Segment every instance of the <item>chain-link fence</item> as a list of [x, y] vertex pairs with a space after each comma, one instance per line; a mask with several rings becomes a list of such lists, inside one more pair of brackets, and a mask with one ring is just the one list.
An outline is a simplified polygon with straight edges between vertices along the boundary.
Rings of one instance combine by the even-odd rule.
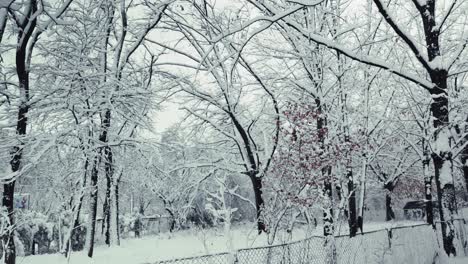
[[[242, 249], [236, 251], [232, 253], [224, 253], [156, 262], [153, 264], [229, 264], [233, 263], [246, 264], [321, 264], [326, 263], [349, 264], [374, 263], [403, 263], [420, 264], [433, 263], [443, 248], [439, 222], [436, 226], [436, 232], [430, 225], [424, 224], [391, 228], [363, 233], [351, 238], [347, 236], [337, 236], [329, 240], [319, 236], [310, 237], [306, 239], [290, 243], [270, 246]], [[459, 256], [468, 256], [468, 219], [463, 219], [450, 220], [455, 229], [455, 235], [454, 244]]]

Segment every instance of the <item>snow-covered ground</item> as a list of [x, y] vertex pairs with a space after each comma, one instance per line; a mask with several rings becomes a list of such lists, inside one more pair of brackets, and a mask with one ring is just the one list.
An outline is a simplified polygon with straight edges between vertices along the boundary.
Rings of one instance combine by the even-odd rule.
[[450, 258], [448, 263], [451, 264], [467, 264], [468, 262], [468, 257], [458, 257], [456, 258]]
[[[57, 254], [53, 254], [23, 257], [18, 258], [17, 263], [22, 264], [59, 264], [63, 263], [80, 264], [119, 264], [124, 263], [129, 264], [152, 263], [158, 260], [162, 260], [225, 252], [227, 251], [227, 243], [222, 228], [218, 229], [200, 230], [188, 230], [176, 232], [172, 234], [165, 233], [154, 236], [143, 237], [139, 239], [132, 238], [123, 240], [120, 247], [115, 247], [99, 246], [95, 249], [93, 258], [91, 259], [86, 256], [85, 252], [74, 252], [68, 261], [63, 255]], [[258, 235], [252, 225], [243, 225], [232, 228], [234, 248], [239, 249], [268, 245], [268, 237], [264, 234]], [[290, 239], [295, 240], [299, 240], [314, 235], [321, 235], [322, 229], [319, 225], [317, 228], [308, 230], [304, 227], [295, 229]], [[417, 224], [422, 222], [397, 222], [393, 223], [369, 223], [364, 227], [366, 231], [376, 230], [391, 227]], [[288, 234], [279, 233], [275, 244], [286, 242], [289, 238]], [[343, 224], [342, 233], [345, 226]]]

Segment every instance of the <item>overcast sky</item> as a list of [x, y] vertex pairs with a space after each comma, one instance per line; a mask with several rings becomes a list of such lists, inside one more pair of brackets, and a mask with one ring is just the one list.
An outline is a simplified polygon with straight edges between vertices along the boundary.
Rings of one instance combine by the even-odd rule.
[[[179, 109], [181, 106], [177, 104], [171, 103], [163, 103], [163, 109], [159, 111], [153, 116], [155, 132], [159, 133], [163, 131], [177, 122], [183, 117], [184, 111]], [[361, 12], [365, 10], [364, 8], [367, 0], [351, 0], [347, 1], [341, 1], [343, 2], [347, 2], [348, 7], [346, 9], [349, 15], [357, 12]], [[229, 6], [232, 7], [238, 5], [243, 2], [244, 3], [246, 1], [230, 0], [216, 0], [216, 6], [219, 6], [221, 8]], [[149, 134], [144, 136], [154, 137]]]

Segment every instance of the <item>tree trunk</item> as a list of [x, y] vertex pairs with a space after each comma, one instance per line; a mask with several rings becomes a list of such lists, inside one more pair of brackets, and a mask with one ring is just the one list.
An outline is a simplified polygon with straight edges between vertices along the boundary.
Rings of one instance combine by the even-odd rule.
[[69, 252], [74, 249], [70, 247], [70, 241], [74, 235], [80, 224], [79, 218], [84, 197], [87, 177], [88, 172], [89, 160], [87, 157], [85, 161], [84, 171], [85, 171], [82, 178], [81, 187], [80, 193], [76, 200], [77, 201], [74, 206], [72, 212], [73, 210], [73, 225], [67, 233], [64, 238], [62, 247], [61, 252], [64, 253], [65, 257], [68, 258], [69, 254]]
[[323, 191], [324, 199], [324, 203], [323, 208], [324, 206], [323, 215], [323, 223], [324, 221], [323, 232], [325, 237], [329, 236], [333, 236], [334, 232], [333, 221], [332, 194], [332, 187], [333, 185], [329, 178], [324, 181]]
[[395, 214], [393, 210], [392, 203], [392, 198], [391, 196], [395, 186], [394, 182], [386, 182], [384, 185], [384, 189], [386, 190], [385, 199], [386, 217], [386, 221], [391, 221], [395, 219]]
[[426, 222], [431, 225], [432, 225], [434, 229], [436, 228], [434, 220], [433, 210], [432, 195], [432, 177], [429, 173], [429, 169], [430, 157], [428, 151], [429, 150], [424, 150], [423, 171], [424, 176], [425, 192], [425, 200], [426, 218]]
[[264, 205], [264, 201], [262, 195], [262, 175], [258, 175], [259, 173], [259, 166], [255, 158], [254, 152], [251, 146], [251, 140], [249, 137], [248, 132], [244, 129], [239, 121], [233, 113], [229, 112], [229, 115], [236, 129], [244, 144], [243, 149], [239, 150], [243, 153], [245, 150], [245, 155], [248, 161], [246, 164], [247, 171], [246, 173], [249, 177], [252, 183], [255, 199], [256, 213], [256, 217], [258, 233], [267, 232], [265, 224], [262, 219], [261, 211]]
[[444, 248], [448, 255], [456, 255], [456, 251], [453, 242], [455, 231], [452, 223], [447, 219], [452, 216], [455, 211], [456, 203], [454, 194], [455, 190], [453, 183], [453, 170], [450, 136], [450, 132], [448, 127], [449, 121], [448, 109], [449, 109], [447, 90], [447, 72], [444, 70], [434, 70], [430, 74], [432, 82], [437, 85], [438, 89], [434, 90], [432, 95], [433, 101], [431, 104], [431, 111], [434, 118], [433, 124], [434, 128], [434, 151], [432, 154], [435, 172], [435, 179], [438, 197], [439, 215], [443, 240]]
[[[15, 225], [14, 218], [14, 195], [15, 181], [9, 182], [11, 183], [4, 184], [3, 199], [3, 206], [6, 207], [8, 213], [9, 219], [8, 227], [9, 229], [3, 237], [3, 243], [5, 252], [4, 253], [4, 264], [15, 264], [16, 252], [14, 241], [14, 223]], [[20, 162], [20, 157], [18, 160], [12, 159], [12, 168], [13, 166], [13, 162], [17, 161]]]
[[454, 211], [455, 207], [454, 186], [449, 182], [445, 181], [447, 176], [442, 174], [445, 172], [448, 161], [443, 159], [439, 155], [435, 154], [433, 156], [433, 160], [435, 168], [435, 180], [438, 194], [437, 201], [439, 209], [439, 219], [441, 223], [441, 229], [443, 241], [443, 245], [445, 250], [448, 255], [456, 255], [456, 251], [453, 242], [455, 232], [454, 229], [453, 223], [446, 219], [450, 217]]
[[465, 181], [466, 185], [466, 191], [468, 194], [468, 152], [466, 155], [466, 159], [465, 157], [464, 160], [462, 160], [463, 163], [462, 168]]
[[386, 221], [391, 221], [395, 219], [395, 215], [392, 206], [391, 192], [389, 190], [386, 194]]
[[[449, 110], [447, 84], [448, 74], [447, 69], [444, 69], [442, 65], [429, 65], [427, 69], [432, 83], [437, 86], [430, 91], [432, 100], [430, 108], [433, 117], [434, 139], [433, 151], [432, 155], [435, 172], [435, 179], [438, 197], [439, 215], [440, 218], [444, 249], [448, 255], [456, 254], [455, 248], [453, 243], [454, 235], [454, 225], [445, 219], [451, 217], [455, 209], [455, 202], [452, 170], [453, 166], [450, 137], [449, 120]], [[441, 56], [441, 49], [439, 40], [440, 36], [440, 32], [436, 24], [436, 0], [429, 0], [419, 7], [419, 9], [422, 19], [429, 62], [433, 62]]]
[[[461, 157], [462, 169], [463, 174], [466, 186], [466, 191], [468, 194], [468, 144], [463, 150]], [[468, 123], [468, 121], [466, 122]], [[468, 124], [466, 125], [468, 126]]]
[[110, 186], [107, 186], [106, 184], [106, 196], [103, 205], [103, 217], [101, 225], [101, 235], [104, 234], [106, 238], [105, 241], [106, 244], [109, 245], [108, 242], [107, 237], [108, 233], [106, 233], [107, 229], [106, 226], [108, 226], [109, 218], [108, 219], [109, 213], [109, 202], [110, 198], [109, 198], [107, 193], [109, 192], [109, 197], [110, 195]]
[[[323, 209], [323, 222], [324, 236], [332, 236], [334, 232], [333, 221], [333, 184], [331, 174], [331, 166], [325, 166], [322, 170], [322, 177], [324, 178], [323, 187], [324, 202]], [[318, 133], [318, 140], [320, 144], [321, 151], [326, 155], [327, 147], [325, 141], [328, 131], [327, 123], [327, 119], [324, 112], [324, 107], [320, 98], [315, 98], [315, 102], [317, 109], [318, 116], [316, 125]]]
[[89, 213], [87, 233], [86, 240], [87, 246], [86, 244], [87, 253], [90, 259], [93, 255], [96, 224], [97, 209], [98, 199], [98, 174], [100, 161], [99, 152], [95, 158], [90, 179], [90, 209]]
[[350, 233], [350, 237], [354, 237], [357, 233], [358, 228], [357, 221], [356, 199], [355, 185], [354, 182], [352, 169], [349, 167], [347, 167], [348, 189], [348, 221]]
[[169, 227], [169, 231], [172, 232], [174, 231], [176, 222], [175, 215], [169, 208], [165, 208], [165, 209], [169, 214], [171, 218], [171, 222]]
[[366, 181], [367, 173], [367, 164], [368, 164], [366, 155], [364, 155], [363, 159], [362, 172], [360, 182], [360, 187], [359, 206], [359, 210], [357, 220], [358, 223], [358, 227], [361, 231], [362, 234], [363, 232], [364, 213], [365, 201]]
[[111, 194], [111, 189], [113, 184], [113, 158], [112, 149], [108, 146], [104, 148], [105, 171], [106, 177], [106, 195], [105, 202], [103, 208], [103, 228], [105, 225], [105, 244], [110, 245], [110, 230], [111, 208], [111, 204], [115, 201], [112, 201]]
[[263, 232], [267, 232], [266, 227], [261, 214], [264, 205], [264, 201], [262, 195], [262, 178], [253, 173], [251, 173], [250, 178], [252, 182], [255, 197], [256, 215], [257, 227], [259, 234], [263, 231]]
[[[105, 236], [105, 243], [110, 246], [110, 204], [112, 203], [110, 200], [111, 192], [111, 188], [113, 176], [112, 151], [109, 146], [106, 146], [98, 152], [98, 155], [104, 156], [104, 163], [106, 179], [106, 195], [105, 202], [103, 208], [103, 221], [102, 225], [104, 230]], [[99, 137], [100, 142], [105, 145], [108, 143], [108, 132], [110, 127], [111, 117], [111, 112], [109, 108], [105, 110], [103, 118], [101, 114], [101, 123], [102, 131]], [[88, 254], [91, 258], [93, 253], [94, 237], [94, 230], [91, 238], [89, 246], [88, 250]], [[97, 185], [96, 187], [96, 198], [91, 194], [91, 205], [93, 211], [95, 206], [97, 211]], [[96, 173], [96, 185], [97, 183], [97, 172]], [[94, 200], [96, 200], [96, 205], [94, 205]], [[94, 221], [96, 220], [94, 215]], [[93, 230], [95, 227], [95, 223], [94, 225]], [[92, 185], [92, 186], [94, 190], [94, 186]], [[92, 194], [94, 191], [92, 189]]]
[[[21, 142], [21, 137], [26, 135], [27, 123], [27, 116], [30, 108], [29, 103], [29, 73], [26, 60], [26, 52], [29, 41], [36, 26], [37, 18], [35, 14], [37, 10], [37, 0], [31, 0], [29, 3], [29, 11], [21, 25], [19, 30], [16, 51], [16, 71], [19, 83], [19, 88], [20, 100], [18, 110], [16, 130], [16, 134]], [[15, 264], [16, 260], [16, 250], [14, 242], [14, 229], [15, 225], [14, 208], [15, 178], [4, 184], [2, 203], [7, 210], [9, 221], [6, 226], [9, 230], [2, 238], [5, 250], [3, 263], [7, 264]], [[19, 145], [14, 147], [11, 152], [12, 157], [10, 163], [12, 173], [18, 173], [21, 168], [23, 149], [23, 143], [19, 143]]]
[[461, 127], [457, 124], [455, 127], [455, 130], [458, 135], [462, 137], [460, 140], [460, 144], [465, 147], [461, 150], [460, 157], [460, 161], [462, 169], [463, 176], [465, 183], [465, 197], [468, 197], [468, 114], [465, 120], [465, 124]]
[[114, 181], [111, 187], [110, 207], [109, 224], [109, 245], [114, 245], [119, 246], [120, 244], [120, 239], [119, 216], [119, 196], [118, 192], [119, 188], [118, 185], [119, 183], [117, 179], [116, 181]]

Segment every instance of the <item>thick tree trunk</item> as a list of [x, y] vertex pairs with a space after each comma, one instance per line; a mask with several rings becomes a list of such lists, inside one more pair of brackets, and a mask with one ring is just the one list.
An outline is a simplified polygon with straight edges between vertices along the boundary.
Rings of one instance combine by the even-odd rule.
[[453, 169], [450, 136], [450, 132], [448, 127], [449, 121], [448, 108], [449, 110], [447, 90], [447, 72], [444, 70], [434, 70], [430, 74], [432, 81], [439, 87], [432, 93], [433, 101], [431, 104], [431, 111], [434, 118], [433, 125], [435, 130], [434, 135], [434, 151], [432, 154], [435, 172], [435, 179], [438, 197], [439, 215], [443, 240], [444, 249], [448, 255], [456, 255], [456, 251], [453, 242], [455, 231], [452, 223], [448, 219], [455, 213], [456, 203], [454, 193], [455, 191], [453, 183]]
[[432, 225], [434, 229], [436, 228], [434, 220], [433, 207], [432, 199], [433, 201], [432, 192], [432, 177], [429, 172], [429, 168], [430, 158], [429, 154], [427, 150], [424, 150], [423, 171], [424, 176], [425, 194], [425, 200], [426, 218], [426, 222], [431, 225]]
[[[111, 191], [111, 187], [113, 180], [113, 163], [112, 150], [109, 146], [105, 146], [104, 148], [99, 151], [98, 155], [102, 155], [104, 158], [104, 162], [106, 181], [106, 193], [105, 202], [103, 208], [103, 221], [102, 225], [105, 236], [105, 243], [110, 246], [110, 205], [113, 201], [110, 201]], [[110, 126], [111, 118], [111, 112], [109, 108], [104, 112], [104, 116], [101, 116], [102, 120], [101, 123], [102, 131], [99, 137], [100, 142], [105, 145], [108, 143], [108, 134]], [[93, 250], [92, 248], [94, 243], [94, 230], [90, 242], [93, 242], [88, 246], [92, 246], [88, 250], [88, 254], [91, 258]], [[92, 207], [95, 199], [96, 201], [96, 211], [97, 209], [97, 186], [96, 188], [96, 197], [91, 196], [91, 203]]]
[[465, 124], [460, 128], [460, 126], [459, 125], [455, 126], [456, 131], [458, 135], [462, 137], [460, 141], [462, 146], [464, 145], [463, 149], [461, 150], [460, 157], [460, 161], [462, 169], [463, 176], [465, 183], [465, 196], [468, 197], [468, 114], [465, 120]]
[[[37, 10], [37, 0], [31, 0], [29, 3], [29, 10], [20, 26], [16, 52], [16, 71], [19, 83], [19, 89], [20, 99], [17, 118], [16, 135], [19, 137], [25, 136], [28, 122], [27, 117], [29, 110], [29, 72], [26, 60], [26, 52], [29, 41], [36, 26], [37, 18], [35, 14]], [[7, 224], [8, 232], [2, 238], [5, 252], [3, 262], [6, 264], [15, 264], [16, 260], [16, 250], [14, 242], [14, 229], [15, 225], [14, 208], [15, 178], [4, 184], [2, 203], [7, 210], [9, 221]], [[19, 145], [14, 147], [11, 152], [11, 156], [10, 164], [12, 173], [19, 173], [22, 163], [23, 146], [20, 142]]]
[[323, 215], [323, 223], [324, 221], [323, 232], [325, 237], [332, 236], [333, 236], [334, 232], [334, 228], [333, 223], [334, 225], [333, 217], [332, 196], [332, 187], [333, 185], [329, 178], [324, 181], [323, 192], [324, 197], [324, 201], [323, 208], [324, 206]]
[[258, 176], [254, 175], [250, 177], [253, 185], [255, 200], [257, 223], [257, 228], [259, 233], [263, 232], [267, 232], [265, 223], [264, 223], [262, 215], [262, 210], [264, 205], [264, 201], [262, 195], [262, 181], [261, 177], [256, 177]]
[[435, 180], [438, 194], [437, 201], [439, 209], [439, 219], [441, 223], [441, 229], [443, 241], [443, 245], [445, 250], [448, 255], [456, 255], [456, 251], [453, 242], [454, 237], [455, 233], [453, 223], [446, 219], [451, 216], [454, 211], [455, 207], [454, 187], [451, 183], [446, 181], [447, 175], [442, 174], [447, 172], [443, 168], [447, 166], [448, 161], [443, 159], [439, 155], [433, 154], [433, 160], [435, 168]]
[[[3, 185], [3, 195], [2, 204], [7, 210], [9, 221], [7, 225], [8, 229], [7, 233], [3, 236], [4, 254], [4, 264], [15, 264], [16, 260], [16, 248], [14, 242], [14, 229], [15, 225], [14, 208], [14, 201], [15, 185], [16, 179], [12, 179], [11, 181]], [[26, 102], [23, 102], [20, 107], [18, 114], [16, 134], [21, 136], [26, 134], [27, 120], [27, 114], [29, 110], [29, 106], [27, 106]], [[20, 171], [23, 151], [23, 146], [15, 146], [12, 151], [12, 158], [10, 162], [11, 170], [14, 174]], [[20, 79], [20, 83], [22, 83], [22, 87], [29, 87], [29, 76], [25, 73], [26, 75], [24, 79]]]
[[[449, 109], [447, 85], [448, 73], [443, 65], [437, 64], [426, 67], [432, 82], [436, 87], [431, 90], [432, 103], [430, 108], [433, 117], [434, 141], [432, 157], [435, 171], [435, 179], [438, 197], [439, 214], [442, 232], [444, 249], [448, 255], [455, 255], [456, 253], [453, 242], [454, 236], [454, 226], [447, 219], [451, 217], [455, 209], [455, 203], [453, 179], [453, 166], [450, 137], [449, 122]], [[420, 12], [423, 24], [428, 58], [430, 62], [434, 62], [441, 57], [440, 36], [440, 29], [437, 28], [436, 17], [436, 0], [428, 0], [418, 8]]]
[[385, 199], [386, 201], [386, 221], [391, 221], [395, 219], [395, 214], [393, 210], [392, 205], [391, 192], [387, 192], [386, 195]]
[[385, 198], [386, 218], [386, 221], [391, 221], [395, 219], [395, 214], [393, 210], [392, 203], [392, 198], [391, 196], [393, 191], [395, 187], [395, 184], [392, 182], [387, 182], [384, 186], [385, 191], [386, 189]]
[[106, 195], [105, 202], [103, 206], [103, 227], [105, 227], [105, 244], [110, 245], [110, 229], [111, 209], [111, 204], [115, 201], [112, 201], [111, 196], [111, 189], [113, 184], [114, 186], [113, 179], [113, 158], [112, 149], [109, 147], [105, 147], [104, 152], [105, 167], [106, 181]]
[[90, 179], [90, 209], [89, 213], [87, 233], [86, 240], [86, 247], [88, 256], [91, 257], [93, 256], [96, 225], [97, 208], [98, 202], [98, 176], [99, 166], [100, 162], [99, 153], [97, 153], [98, 157], [95, 157]]
[[109, 224], [109, 245], [115, 245], [119, 246], [120, 244], [120, 238], [119, 217], [119, 192], [118, 194], [119, 189], [118, 185], [119, 183], [118, 181], [114, 181], [111, 187], [110, 205]]
[[171, 220], [171, 222], [169, 226], [169, 231], [172, 232], [174, 231], [176, 223], [176, 219], [175, 214], [170, 208], [171, 204], [172, 204], [171, 202], [166, 200], [164, 197], [164, 196], [159, 195], [162, 200], [164, 204], [165, 210], [169, 213]]
[[169, 208], [164, 209], [168, 212], [171, 218], [171, 221], [169, 227], [169, 231], [172, 232], [174, 231], [176, 222], [175, 215]]
[[251, 173], [250, 177], [253, 187], [255, 199], [256, 213], [257, 228], [259, 233], [264, 232], [266, 232], [266, 226], [263, 220], [262, 214], [261, 213], [264, 205], [264, 201], [262, 195], [262, 178], [253, 173]]
[[463, 150], [461, 157], [462, 169], [463, 174], [466, 186], [466, 191], [468, 194], [468, 144]]
[[462, 169], [466, 185], [466, 191], [468, 194], [468, 152], [467, 154], [467, 159], [466, 157], [463, 161], [462, 159], [463, 163]]
[[[323, 214], [323, 225], [324, 236], [332, 236], [334, 232], [333, 221], [333, 182], [331, 174], [331, 166], [325, 166], [322, 170], [322, 176], [324, 179], [322, 192], [324, 197]], [[324, 107], [320, 98], [315, 98], [318, 116], [316, 126], [317, 128], [320, 147], [322, 152], [326, 154], [327, 148], [325, 141], [328, 133], [327, 120], [324, 111]]]
[[107, 239], [108, 233], [106, 233], [109, 220], [109, 215], [110, 209], [109, 202], [110, 198], [109, 198], [107, 193], [109, 192], [109, 197], [110, 195], [110, 186], [106, 186], [106, 196], [103, 205], [103, 217], [101, 225], [101, 234], [104, 234], [106, 238], [105, 241], [105, 242], [108, 246], [109, 244]]
[[[16, 250], [14, 242], [14, 230], [13, 228], [15, 223], [14, 218], [14, 196], [15, 180], [7, 184], [4, 184], [3, 199], [3, 206], [6, 207], [8, 213], [9, 219], [8, 227], [11, 228], [7, 232], [3, 237], [3, 243], [5, 252], [4, 253], [4, 264], [15, 264], [16, 256]], [[19, 158], [18, 162], [21, 160]], [[12, 160], [15, 161], [15, 159]], [[13, 168], [13, 163], [12, 166]]]
[[264, 175], [259, 175], [259, 166], [258, 162], [255, 158], [254, 151], [251, 146], [252, 143], [247, 131], [243, 128], [241, 124], [233, 113], [228, 113], [231, 119], [244, 144], [243, 149], [239, 150], [242, 152], [245, 152], [245, 156], [248, 162], [245, 164], [247, 169], [246, 173], [249, 177], [252, 183], [255, 198], [256, 214], [257, 227], [259, 234], [262, 232], [266, 232], [266, 226], [263, 220], [261, 211], [264, 205], [264, 201], [262, 195], [262, 176]]
[[347, 169], [348, 186], [347, 184], [348, 190], [348, 221], [350, 233], [350, 237], [352, 237], [356, 235], [358, 230], [357, 217], [356, 197], [355, 186], [354, 182], [352, 169], [349, 167]]

